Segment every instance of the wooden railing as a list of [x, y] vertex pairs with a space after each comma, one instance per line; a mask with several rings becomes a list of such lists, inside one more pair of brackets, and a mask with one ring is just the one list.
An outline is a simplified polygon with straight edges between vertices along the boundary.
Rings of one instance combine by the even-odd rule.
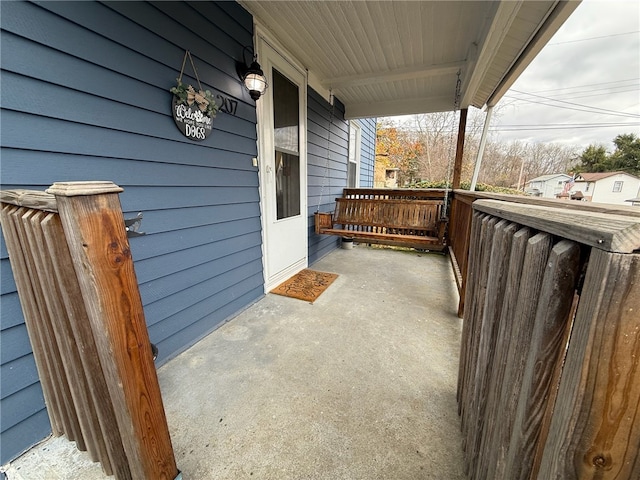
[[453, 251], [464, 272], [464, 320], [458, 386], [458, 396], [468, 476], [472, 479], [538, 480], [555, 479], [625, 479], [640, 478], [640, 314], [640, 220], [632, 211], [591, 205], [588, 212], [580, 205], [532, 202], [525, 199], [518, 202], [476, 199], [472, 204], [466, 194], [455, 194], [451, 221], [462, 222], [469, 218], [468, 209], [473, 208], [471, 229], [459, 224], [451, 225]]
[[481, 192], [473, 192], [465, 190], [454, 190], [450, 203], [450, 208], [447, 243], [449, 247], [449, 251], [459, 292], [459, 298], [458, 316], [463, 317], [465, 297], [467, 270], [470, 250], [474, 248], [470, 243], [472, 208], [473, 202], [480, 199], [490, 199], [519, 204], [563, 209], [578, 212], [584, 212], [603, 213], [609, 215], [620, 215], [640, 218], [640, 209], [632, 207], [598, 204], [594, 203], [536, 198], [528, 196], [511, 195]]
[[459, 318], [463, 316], [467, 272], [470, 243], [472, 211], [472, 204], [475, 198], [466, 195], [456, 194], [452, 196], [448, 230], [448, 240], [450, 257], [459, 294], [458, 313]]
[[122, 189], [110, 182], [56, 183], [46, 193], [34, 191], [3, 191], [1, 217], [3, 231], [54, 435], [64, 435], [81, 449], [88, 451], [93, 461], [100, 461], [104, 471], [118, 480], [172, 480], [180, 477], [175, 461], [156, 373], [118, 194]]

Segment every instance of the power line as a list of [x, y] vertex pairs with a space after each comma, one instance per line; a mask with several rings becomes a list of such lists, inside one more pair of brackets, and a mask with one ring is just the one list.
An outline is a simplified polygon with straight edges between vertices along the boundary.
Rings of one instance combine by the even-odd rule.
[[[632, 85], [606, 88], [596, 89], [589, 91], [577, 92], [562, 94], [557, 94], [562, 96], [565, 100], [570, 99], [587, 98], [608, 95], [613, 95], [640, 91], [640, 83], [638, 86]], [[511, 98], [514, 100], [508, 104], [510, 105], [520, 101], [526, 101], [527, 99], [515, 96], [505, 95], [505, 97]], [[591, 92], [597, 92], [601, 90], [608, 90], [601, 93], [588, 93]], [[627, 88], [623, 90], [616, 90], [616, 88]], [[549, 98], [553, 100], [550, 96]]]
[[625, 113], [617, 114], [600, 112], [592, 110], [581, 108], [570, 107], [566, 106], [558, 105], [542, 102], [526, 99], [518, 99], [516, 100], [531, 103], [537, 105], [548, 106], [559, 109], [575, 111], [594, 114], [614, 116], [625, 118], [636, 118], [639, 116], [632, 114], [623, 114]]
[[631, 31], [629, 32], [619, 33], [587, 38], [560, 42], [546, 44], [549, 45], [547, 46], [566, 44], [593, 40], [621, 36], [635, 34], [640, 33], [640, 31]]
[[[586, 98], [593, 96], [597, 96], [618, 94], [634, 92], [640, 92], [640, 77], [636, 78], [608, 82], [604, 82], [566, 87], [534, 91], [530, 93], [523, 93], [531, 96], [535, 93], [556, 92], [559, 93], [550, 93], [549, 96], [542, 97], [550, 100], [555, 101], [557, 97], [561, 97], [565, 100], [569, 99]], [[514, 99], [510, 102], [505, 105], [511, 105], [519, 101], [527, 101], [516, 95], [505, 95], [505, 97]], [[511, 89], [510, 92], [516, 92], [517, 90]], [[598, 87], [589, 89], [584, 87]], [[626, 115], [626, 112], [620, 112]], [[577, 90], [575, 89], [584, 89], [585, 90]]]
[[564, 130], [587, 129], [595, 129], [616, 127], [619, 128], [623, 126], [640, 126], [640, 123], [634, 123], [632, 124], [628, 124], [618, 125], [614, 124], [594, 125], [573, 125], [564, 127], [554, 126], [550, 127], [544, 126], [535, 127], [519, 128], [507, 128], [497, 127], [488, 129], [491, 132], [502, 132], [533, 131], [543, 131]]
[[533, 91], [533, 93], [543, 93], [563, 90], [577, 88], [589, 87], [593, 86], [606, 85], [617, 83], [621, 83], [640, 80], [640, 77], [633, 78], [615, 81], [606, 82], [602, 82], [589, 84], [579, 85], [567, 87], [563, 87], [552, 89], [541, 90]]
[[547, 97], [539, 95], [533, 94], [512, 89], [512, 91], [521, 94], [528, 95], [546, 100], [575, 106], [609, 113], [618, 115], [627, 116], [640, 117], [640, 115], [634, 114], [629, 114], [625, 112], [616, 111], [602, 108], [579, 104], [573, 102], [569, 102], [561, 100], [554, 99]]
[[588, 93], [605, 91], [605, 93], [608, 91], [612, 91], [620, 89], [632, 89], [628, 91], [636, 90], [636, 91], [640, 90], [640, 82], [634, 82], [636, 83], [621, 85], [611, 85], [588, 89], [577, 90], [552, 93], [546, 94], [552, 97], [563, 97], [567, 95], [572, 95]]
[[593, 123], [550, 123], [542, 125], [540, 124], [523, 124], [501, 125], [496, 125], [496, 128], [500, 128], [533, 127], [545, 126], [554, 127], [556, 126], [561, 127], [586, 126], [591, 126], [595, 127], [602, 126], [629, 126], [640, 125], [640, 122], [595, 122]]
[[[595, 111], [597, 111], [609, 114], [610, 115], [623, 116], [627, 117], [640, 118], [640, 115], [617, 111], [584, 105], [566, 101], [554, 99], [547, 97], [511, 89], [511, 91], [518, 93], [535, 97], [554, 102], [570, 105], [583, 108], [589, 109], [589, 113], [599, 113]], [[526, 99], [520, 99], [526, 101]]]
[[[595, 93], [583, 95], [579, 95], [564, 97], [567, 99], [572, 99], [570, 100], [581, 98], [588, 98], [601, 96], [608, 95], [613, 95], [634, 92], [639, 92], [638, 86], [630, 89], [624, 90], [610, 91], [599, 93]], [[580, 93], [586, 93], [585, 91]]]
[[[640, 80], [640, 77], [635, 77], [635, 78], [606, 82], [601, 82], [597, 83], [587, 84], [573, 86], [556, 88], [552, 89], [539, 90], [535, 90], [531, 93], [544, 93], [558, 91], [567, 90], [576, 88], [580, 88], [598, 86], [614, 84], [618, 83], [633, 82]], [[615, 86], [610, 88], [616, 88]], [[605, 88], [604, 86], [600, 88]]]
[[[621, 123], [599, 123], [577, 124], [533, 124], [511, 125], [502, 125], [490, 126], [489, 132], [524, 131], [549, 130], [587, 129], [629, 127], [640, 126], [640, 122], [625, 123], [619, 122]], [[441, 129], [439, 133], [446, 134], [456, 134], [458, 130], [454, 127]], [[419, 133], [419, 129], [405, 127], [404, 130], [414, 133]]]

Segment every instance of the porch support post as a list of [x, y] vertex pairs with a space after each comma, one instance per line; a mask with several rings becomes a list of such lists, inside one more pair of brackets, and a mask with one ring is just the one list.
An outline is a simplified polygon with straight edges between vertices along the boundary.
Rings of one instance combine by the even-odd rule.
[[476, 184], [478, 178], [484, 151], [486, 146], [486, 139], [493, 109], [493, 106], [489, 106], [487, 109], [481, 140], [475, 164], [474, 172], [470, 188], [470, 191], [475, 191]]
[[459, 189], [461, 181], [462, 163], [467, 116], [468, 108], [460, 109], [460, 117], [457, 141], [456, 149], [456, 153], [453, 174], [452, 189]]

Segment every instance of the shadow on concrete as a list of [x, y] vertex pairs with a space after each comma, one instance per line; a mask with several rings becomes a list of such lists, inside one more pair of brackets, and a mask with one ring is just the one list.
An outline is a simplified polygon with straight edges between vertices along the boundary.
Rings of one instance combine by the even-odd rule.
[[[332, 479], [446, 480], [464, 478], [460, 430], [455, 396], [456, 389], [461, 322], [456, 316], [457, 294], [449, 261], [444, 255], [355, 246], [352, 250], [336, 250], [311, 267], [317, 270], [338, 273], [339, 277], [314, 304], [270, 294], [195, 345], [160, 368], [158, 372], [177, 463], [185, 479]], [[66, 478], [102, 479], [107, 477], [92, 472], [100, 466], [84, 464], [81, 476], [70, 472], [44, 479]], [[22, 477], [9, 473], [9, 480], [24, 478], [37, 480], [41, 477], [25, 475], [29, 466], [21, 464]], [[43, 456], [51, 457], [51, 443]]]

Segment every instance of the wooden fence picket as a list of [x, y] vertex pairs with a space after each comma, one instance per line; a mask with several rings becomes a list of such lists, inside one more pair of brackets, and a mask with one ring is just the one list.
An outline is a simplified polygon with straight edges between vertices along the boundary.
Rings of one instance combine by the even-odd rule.
[[582, 226], [573, 230], [567, 227], [568, 214], [558, 206], [533, 207], [495, 200], [476, 200], [468, 237], [469, 255], [464, 264], [466, 269], [464, 311], [457, 396], [468, 477], [475, 480], [531, 480], [596, 478], [606, 480], [640, 478], [640, 363], [640, 220], [632, 216], [612, 215], [606, 218], [603, 211], [571, 211], [571, 217]]
[[116, 480], [174, 480], [180, 477], [173, 453], [129, 246], [118, 196], [122, 189], [110, 182], [72, 182], [54, 184], [47, 193], [31, 191], [2, 191], [1, 219], [3, 231], [54, 435], [64, 435], [81, 450], [87, 450], [93, 460], [100, 462], [106, 474], [115, 476]]

